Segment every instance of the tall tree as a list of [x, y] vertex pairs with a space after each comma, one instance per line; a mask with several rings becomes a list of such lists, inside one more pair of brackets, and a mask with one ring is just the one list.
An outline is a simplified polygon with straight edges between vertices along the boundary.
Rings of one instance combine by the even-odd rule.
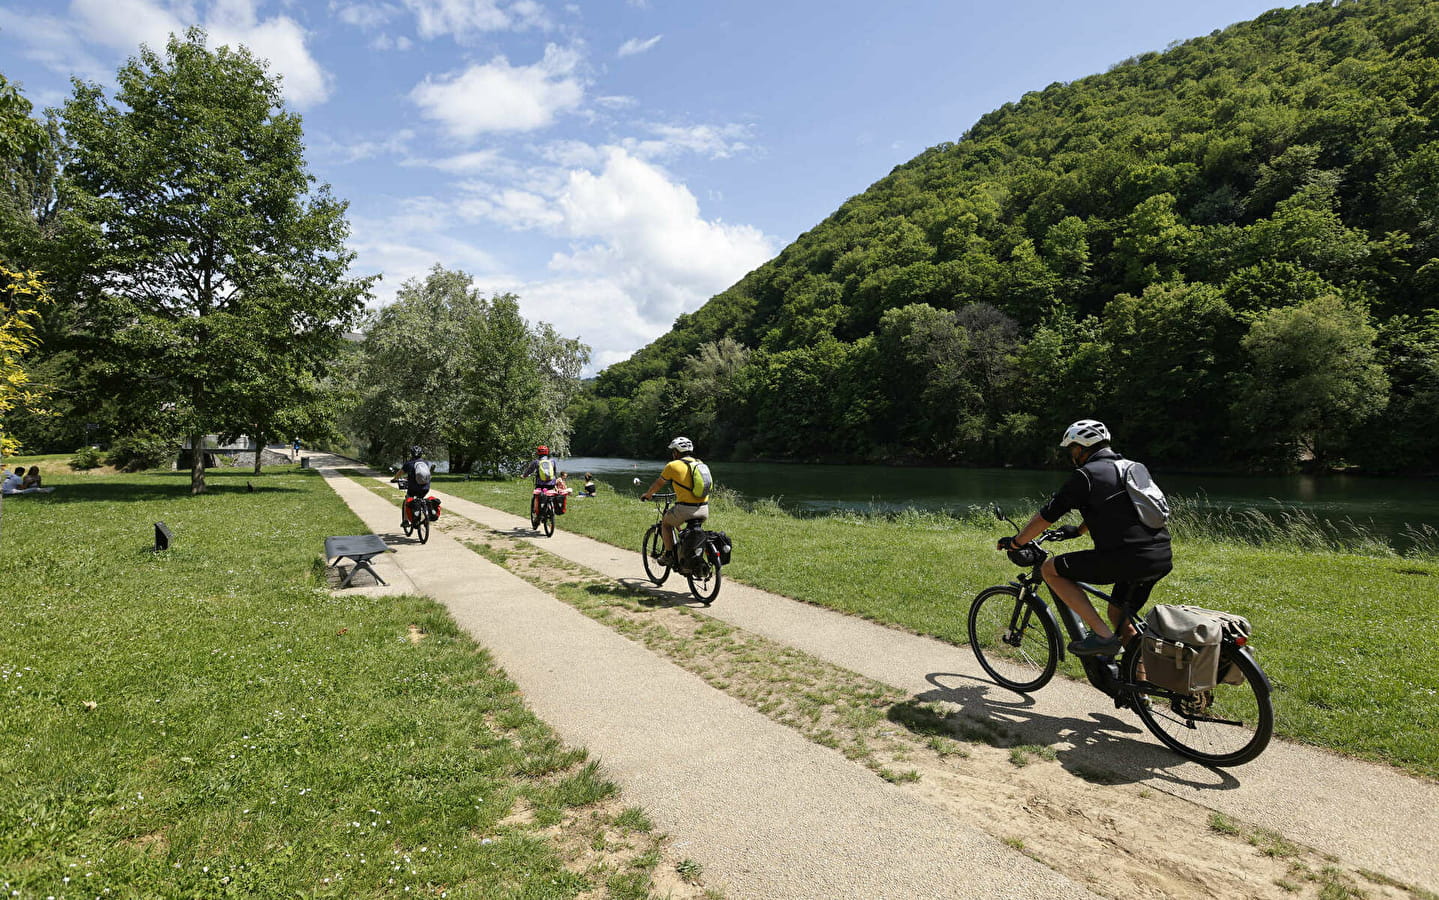
[[570, 428], [567, 410], [578, 386], [578, 373], [588, 358], [588, 348], [575, 340], [561, 337], [549, 324], [530, 325], [520, 316], [517, 298], [508, 294], [482, 298], [467, 274], [435, 266], [424, 281], [408, 280], [398, 291], [397, 302], [382, 310], [368, 333], [353, 378], [360, 400], [353, 425], [376, 456], [398, 456], [411, 444], [445, 447], [452, 471], [497, 471], [526, 456], [536, 443], [547, 443], [558, 453], [566, 453]]
[[1355, 428], [1385, 408], [1388, 397], [1388, 378], [1376, 358], [1376, 332], [1362, 308], [1331, 293], [1296, 306], [1273, 309], [1257, 317], [1241, 343], [1249, 358], [1244, 389], [1237, 395], [1235, 413], [1262, 449], [1271, 448], [1292, 460], [1295, 450], [1322, 465], [1341, 451]]
[[117, 106], [106, 99], [100, 85], [77, 82], [62, 115], [75, 155], [65, 174], [78, 212], [88, 224], [93, 256], [81, 280], [93, 294], [98, 333], [107, 335], [101, 348], [125, 394], [146, 408], [174, 410], [193, 446], [192, 493], [205, 492], [202, 434], [227, 429], [246, 405], [247, 393], [290, 370], [320, 372], [335, 354], [343, 330], [361, 309], [372, 279], [348, 277], [346, 204], [333, 198], [327, 185], [316, 187], [304, 161], [300, 118], [284, 110], [277, 83], [246, 49], [207, 48], [204, 31], [195, 28], [169, 40], [164, 57], [145, 47], [118, 71]]

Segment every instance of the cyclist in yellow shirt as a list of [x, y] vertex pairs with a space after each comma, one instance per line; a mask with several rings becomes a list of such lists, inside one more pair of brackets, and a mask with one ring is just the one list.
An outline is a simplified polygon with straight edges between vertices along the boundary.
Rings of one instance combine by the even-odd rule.
[[668, 483], [673, 486], [676, 496], [676, 505], [667, 512], [662, 520], [661, 536], [666, 550], [660, 560], [662, 565], [673, 565], [677, 528], [692, 520], [706, 521], [709, 511], [707, 500], [712, 482], [708, 466], [693, 455], [694, 445], [689, 438], [681, 436], [674, 439], [669, 445], [671, 460], [641, 498], [647, 502]]

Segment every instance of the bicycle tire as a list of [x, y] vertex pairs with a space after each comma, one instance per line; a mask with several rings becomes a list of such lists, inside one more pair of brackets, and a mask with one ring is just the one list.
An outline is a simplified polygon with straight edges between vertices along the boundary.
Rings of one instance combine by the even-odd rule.
[[[986, 588], [973, 600], [968, 617], [968, 632], [970, 645], [981, 667], [999, 684], [1015, 692], [1026, 693], [1040, 689], [1052, 679], [1056, 671], [1060, 653], [1060, 636], [1052, 619], [1035, 606], [1035, 601], [1024, 596], [1012, 584]], [[1017, 636], [1009, 626], [1016, 618], [1017, 609], [1019, 618]]]
[[552, 507], [546, 506], [542, 511], [541, 517], [542, 521], [541, 523], [545, 536], [549, 537], [553, 535], [556, 527], [556, 518]]
[[[1192, 703], [1171, 692], [1156, 689], [1137, 698], [1132, 706], [1145, 726], [1164, 744], [1179, 754], [1202, 764], [1217, 767], [1237, 766], [1253, 760], [1266, 748], [1272, 736], [1274, 715], [1268, 682], [1253, 655], [1226, 644], [1221, 651], [1221, 671], [1227, 662], [1236, 665], [1245, 678], [1240, 685], [1221, 683], [1208, 693], [1202, 716], [1194, 717]], [[1141, 652], [1128, 652], [1122, 674], [1124, 681], [1134, 683]]]
[[704, 576], [686, 575], [691, 592], [695, 597], [706, 605], [711, 604], [718, 594], [720, 589], [722, 577], [721, 573], [722, 565], [717, 559], [709, 562], [710, 572]]
[[427, 543], [430, 531], [430, 525], [428, 517], [428, 504], [417, 503], [416, 508], [419, 514], [414, 524], [414, 530], [421, 544]]
[[660, 526], [657, 522], [647, 530], [643, 539], [641, 552], [645, 570], [650, 581], [657, 586], [663, 584], [669, 576], [671, 568], [660, 563], [657, 556], [664, 551], [662, 538], [660, 532]]

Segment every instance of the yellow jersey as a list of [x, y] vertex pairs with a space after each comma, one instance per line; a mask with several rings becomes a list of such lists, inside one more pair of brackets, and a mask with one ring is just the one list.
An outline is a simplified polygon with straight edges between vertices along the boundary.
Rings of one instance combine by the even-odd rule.
[[697, 505], [707, 503], [706, 499], [698, 497], [694, 494], [689, 461], [699, 462], [694, 457], [674, 459], [666, 465], [662, 472], [662, 478], [670, 482], [675, 491], [677, 502]]

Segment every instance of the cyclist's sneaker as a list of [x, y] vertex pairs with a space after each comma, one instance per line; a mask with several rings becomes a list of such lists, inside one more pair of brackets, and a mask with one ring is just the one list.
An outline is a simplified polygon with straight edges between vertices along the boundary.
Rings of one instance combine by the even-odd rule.
[[675, 563], [675, 553], [671, 550], [665, 550], [656, 558], [660, 565], [667, 567], [673, 567]]
[[1116, 635], [1105, 639], [1092, 632], [1082, 639], [1071, 642], [1068, 646], [1069, 652], [1077, 656], [1110, 655], [1118, 654], [1122, 646], [1122, 640]]

